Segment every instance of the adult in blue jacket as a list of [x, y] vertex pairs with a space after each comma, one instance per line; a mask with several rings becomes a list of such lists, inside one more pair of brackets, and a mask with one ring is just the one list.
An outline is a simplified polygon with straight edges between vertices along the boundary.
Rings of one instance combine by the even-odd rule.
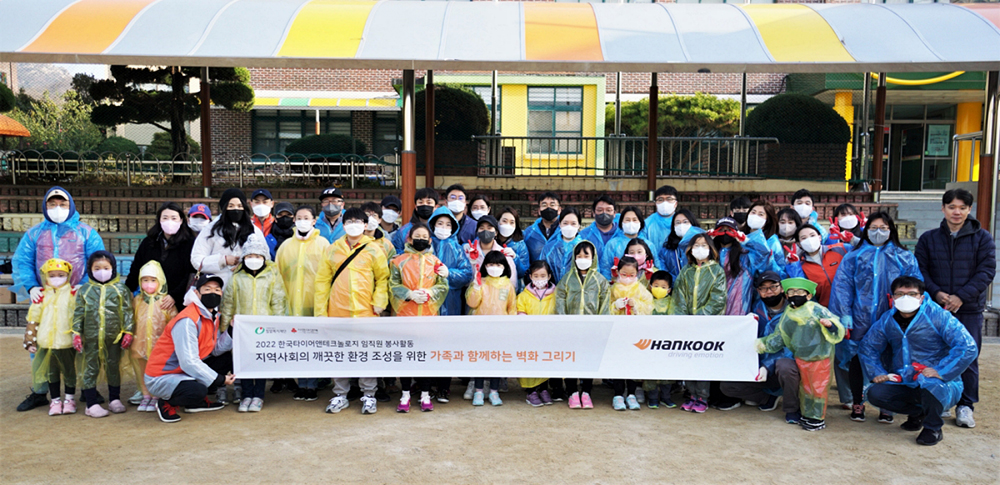
[[652, 250], [657, 251], [660, 268], [668, 272], [674, 279], [687, 264], [688, 260], [686, 251], [691, 239], [698, 234], [706, 232], [700, 226], [698, 219], [687, 209], [682, 208], [677, 211], [672, 218], [670, 234], [660, 247]]
[[900, 276], [910, 276], [921, 277], [916, 258], [899, 242], [897, 230], [891, 216], [883, 212], [876, 212], [869, 217], [860, 245], [843, 257], [833, 281], [829, 309], [840, 318], [849, 335], [836, 346], [836, 365], [848, 370], [853, 400], [851, 419], [864, 422], [863, 387], [865, 381], [861, 364], [857, 356], [858, 345], [869, 329], [890, 307], [889, 296], [891, 283]]
[[414, 198], [415, 206], [410, 221], [394, 232], [391, 237], [391, 241], [396, 250], [397, 254], [403, 254], [405, 250], [406, 239], [408, 235], [414, 219], [424, 224], [428, 224], [431, 217], [433, 215], [439, 201], [438, 193], [433, 188], [422, 188], [416, 191]]
[[342, 222], [342, 215], [345, 203], [343, 195], [339, 188], [331, 187], [324, 190], [319, 197], [321, 205], [321, 215], [317, 220], [315, 224], [315, 228], [320, 231], [320, 235], [332, 243], [339, 239], [345, 235]]
[[646, 255], [653, 258], [654, 265], [658, 268], [662, 268], [658, 252], [652, 242], [642, 237], [645, 227], [642, 210], [635, 206], [628, 206], [623, 209], [618, 222], [622, 232], [607, 242], [600, 254], [599, 260], [600, 272], [609, 282], [613, 283], [611, 269], [616, 258], [620, 259], [624, 256], [627, 245], [633, 239], [639, 238], [644, 240], [647, 246], [654, 254]]
[[[981, 228], [980, 223], [969, 216], [973, 200], [972, 194], [962, 188], [946, 191], [942, 200], [942, 211], [945, 217], [939, 228], [928, 231], [921, 235], [916, 246], [915, 255], [929, 295], [946, 310], [952, 312], [971, 334], [979, 349], [982, 343], [983, 312], [985, 308], [988, 287], [996, 272], [996, 250], [995, 243], [989, 232]], [[964, 389], [956, 411], [956, 422], [960, 427], [975, 427], [973, 415], [974, 406], [978, 399], [978, 354], [962, 375]]]
[[547, 242], [555, 237], [559, 231], [558, 222], [560, 211], [560, 197], [555, 192], [545, 192], [539, 196], [538, 203], [540, 217], [524, 231], [524, 239], [529, 255], [530, 263], [541, 258], [542, 250]]
[[601, 254], [606, 243], [616, 236], [622, 233], [619, 227], [615, 203], [608, 195], [604, 194], [594, 201], [592, 207], [595, 222], [580, 231], [580, 237], [594, 244], [598, 255]]
[[520, 228], [520, 220], [515, 210], [509, 206], [503, 208], [498, 219], [499, 225], [499, 232], [496, 238], [497, 242], [506, 247], [512, 248], [515, 252], [515, 264], [517, 268], [517, 278], [522, 281], [530, 264], [528, 251], [524, 239], [524, 235]]
[[459, 222], [448, 208], [443, 206], [434, 211], [429, 221], [432, 232], [431, 239], [435, 255], [448, 269], [448, 275], [449, 291], [444, 303], [440, 310], [440, 315], [463, 315], [463, 296], [465, 288], [472, 280], [473, 274], [471, 264], [467, 255], [458, 240]]
[[539, 259], [545, 260], [549, 265], [556, 281], [561, 281], [562, 276], [572, 267], [571, 257], [572, 251], [578, 242], [583, 240], [579, 234], [580, 222], [581, 218], [579, 213], [574, 207], [565, 207], [562, 212], [559, 221], [559, 231], [556, 236], [547, 242], [543, 249]]
[[639, 235], [649, 243], [650, 248], [657, 248], [662, 247], [670, 233], [673, 217], [678, 207], [678, 192], [674, 187], [667, 185], [658, 188], [654, 193], [655, 212], [646, 219], [644, 225], [643, 232]]
[[859, 356], [874, 385], [868, 389], [868, 397], [872, 404], [887, 410], [908, 415], [908, 419], [901, 427], [909, 432], [924, 428], [916, 440], [919, 445], [934, 445], [942, 439], [942, 412], [958, 403], [963, 389], [962, 374], [978, 353], [978, 347], [965, 327], [951, 314], [932, 301], [924, 292], [924, 284], [915, 277], [901, 277], [893, 281], [891, 288], [894, 308], [884, 313], [869, 330], [861, 342]]

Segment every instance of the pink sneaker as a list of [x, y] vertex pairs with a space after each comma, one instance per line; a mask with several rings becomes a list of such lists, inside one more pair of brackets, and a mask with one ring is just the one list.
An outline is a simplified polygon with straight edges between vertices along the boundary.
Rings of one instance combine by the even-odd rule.
[[88, 407], [85, 411], [85, 415], [95, 418], [102, 418], [108, 416], [109, 412], [98, 404]]
[[126, 406], [119, 400], [117, 399], [110, 402], [109, 407], [111, 412], [117, 414], [126, 413]]
[[581, 395], [581, 401], [583, 409], [593, 409], [593, 403], [589, 393], [583, 392]]
[[76, 402], [72, 399], [66, 399], [62, 404], [62, 414], [66, 415], [67, 414], [75, 414], [77, 410], [76, 406]]
[[699, 398], [694, 400], [690, 410], [696, 413], [703, 413], [707, 411], [708, 406], [705, 400]]
[[54, 416], [63, 414], [63, 406], [60, 398], [55, 398], [50, 401], [49, 410], [48, 414], [51, 416]]
[[400, 402], [397, 407], [397, 412], [400, 413], [408, 413], [410, 410], [410, 403], [407, 399], [407, 401], [400, 401]]
[[434, 407], [432, 401], [428, 400], [424, 401], [421, 401], [420, 404], [422, 413], [423, 412], [428, 412], [433, 411]]
[[692, 411], [692, 407], [694, 404], [694, 400], [692, 399], [688, 399], [680, 408], [684, 411]]
[[571, 394], [568, 400], [568, 404], [570, 409], [580, 409], [581, 405], [580, 392], [575, 392]]

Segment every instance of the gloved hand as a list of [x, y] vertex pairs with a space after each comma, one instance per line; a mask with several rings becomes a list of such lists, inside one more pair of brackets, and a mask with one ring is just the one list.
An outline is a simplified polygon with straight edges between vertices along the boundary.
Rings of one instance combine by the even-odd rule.
[[845, 331], [844, 340], [850, 340], [851, 333], [851, 329], [849, 328], [845, 328]]
[[477, 241], [470, 240], [466, 246], [465, 244], [466, 251], [470, 258], [470, 259], [475, 260], [479, 259], [480, 253], [479, 245]]
[[31, 303], [36, 304], [41, 303], [43, 299], [43, 287], [35, 287], [31, 288], [29, 292]]
[[751, 312], [752, 313], [748, 313], [747, 316], [750, 316], [754, 318], [754, 320], [759, 322], [760, 317], [759, 316], [758, 314]]
[[134, 338], [131, 334], [130, 334], [125, 333], [122, 337], [121, 342], [121, 348], [124, 349], [128, 349], [132, 343]]
[[516, 253], [513, 249], [508, 247], [504, 247], [502, 251], [504, 255], [508, 258], [512, 258], [512, 259], [516, 257]]
[[897, 374], [891, 373], [886, 375], [888, 376], [888, 377], [891, 382], [900, 383], [902, 382], [902, 377]]
[[410, 300], [420, 304], [426, 303], [428, 299], [428, 295], [425, 290], [420, 289], [415, 290], [411, 290], [408, 295], [408, 297]]
[[373, 313], [376, 315], [380, 315], [384, 312], [385, 308], [377, 306], [373, 306]]
[[625, 308], [626, 307], [628, 303], [628, 299], [626, 298], [620, 298], [614, 302], [615, 307], [620, 310]]
[[481, 272], [477, 270], [475, 274], [476, 274], [476, 284], [477, 286], [481, 286], [482, 284], [482, 277]]
[[443, 264], [439, 264], [435, 269], [436, 273], [443, 278], [448, 278], [449, 274], [448, 268]]
[[797, 254], [797, 244], [793, 244], [790, 246], [783, 246], [783, 247], [787, 254], [786, 259], [788, 263], [798, 262], [799, 258]]
[[759, 369], [758, 374], [755, 379], [756, 382], [765, 382], [767, 379], [768, 375], [768, 371], [765, 366], [764, 368], [762, 365]]
[[81, 352], [82, 352], [83, 348], [82, 337], [78, 334], [77, 334], [73, 336], [73, 347], [76, 351]]
[[914, 362], [911, 364], [913, 368], [915, 373], [914, 372], [913, 380], [916, 381], [921, 373], [928, 367], [925, 365], [921, 364], [917, 362]]
[[857, 227], [865, 227], [867, 223], [867, 219], [862, 210], [858, 212], [859, 226]]
[[766, 352], [766, 347], [763, 341], [763, 340], [758, 338], [755, 342], [755, 351], [759, 354], [767, 353]]
[[73, 286], [71, 290], [71, 295], [75, 296], [82, 285], [78, 285], [80, 284]]

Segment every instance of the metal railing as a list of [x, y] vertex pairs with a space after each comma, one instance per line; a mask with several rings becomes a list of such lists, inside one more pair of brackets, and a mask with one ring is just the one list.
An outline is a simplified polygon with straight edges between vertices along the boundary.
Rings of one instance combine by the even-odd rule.
[[980, 149], [983, 137], [982, 131], [952, 136], [953, 137], [951, 172], [951, 182], [958, 182], [959, 151], [963, 144], [970, 146], [969, 153], [969, 166], [968, 181], [973, 181], [975, 178], [974, 169], [975, 171], [975, 161]]
[[[479, 154], [479, 176], [497, 177], [518, 176], [541, 176], [622, 178], [645, 177], [647, 172], [649, 143], [646, 137], [613, 136], [605, 137], [557, 137], [488, 135], [472, 137], [482, 145]], [[756, 177], [760, 175], [760, 162], [762, 158], [762, 145], [779, 143], [775, 138], [725, 137], [660, 137], [655, 148], [658, 177]]]
[[[143, 158], [130, 153], [65, 152], [24, 150], [0, 151], [0, 175], [10, 177], [13, 183], [58, 181], [118, 185], [157, 185], [167, 183], [201, 185], [202, 162], [198, 160], [183, 160], [180, 156], [173, 160], [162, 160]], [[248, 155], [227, 155], [214, 157], [212, 165], [213, 182], [223, 184], [289, 184], [329, 183], [337, 182], [353, 188], [362, 183], [386, 186], [399, 186], [399, 169], [396, 155], [314, 154], [270, 154], [256, 153]]]

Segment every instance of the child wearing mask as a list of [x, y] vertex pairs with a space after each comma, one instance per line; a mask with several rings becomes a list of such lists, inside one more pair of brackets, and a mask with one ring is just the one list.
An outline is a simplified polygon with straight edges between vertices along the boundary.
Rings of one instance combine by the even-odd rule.
[[824, 240], [824, 244], [829, 245], [843, 242], [845, 249], [850, 250], [858, 246], [861, 242], [862, 230], [866, 223], [865, 215], [850, 203], [843, 203], [836, 207], [834, 211], [834, 216], [830, 218], [830, 231]]
[[652, 252], [645, 241], [637, 238], [629, 241], [626, 246], [624, 256], [632, 258], [636, 260], [638, 267], [637, 279], [648, 291], [652, 274], [660, 270], [655, 266], [655, 262], [652, 256]]
[[[483, 264], [475, 279], [474, 283], [470, 285], [466, 293], [466, 300], [470, 310], [469, 315], [517, 315], [517, 298], [516, 291], [510, 279], [511, 275], [511, 269], [503, 252], [491, 251], [484, 258]], [[474, 378], [474, 385], [473, 406], [480, 406], [484, 405], [484, 378]], [[500, 378], [490, 378], [490, 387], [489, 398], [492, 406], [499, 406], [503, 403], [499, 396]]]
[[[75, 307], [75, 293], [68, 280], [73, 268], [70, 263], [60, 259], [54, 258], [46, 261], [41, 268], [43, 288], [40, 300], [30, 305], [27, 317], [28, 323], [25, 333], [24, 348], [35, 355], [32, 360], [33, 392], [44, 395], [44, 384], [47, 384], [52, 398], [49, 407], [49, 415], [74, 414], [76, 410], [75, 394], [77, 376], [75, 366], [76, 353], [73, 349], [73, 340], [71, 336], [72, 319]], [[60, 381], [65, 383], [65, 398], [61, 399]]]
[[[650, 315], [652, 311], [652, 296], [639, 279], [639, 263], [632, 256], [626, 256], [618, 261], [617, 278], [610, 290], [610, 298], [612, 302], [611, 315]], [[624, 411], [627, 407], [631, 410], [639, 410], [640, 406], [636, 394], [638, 382], [630, 379], [613, 379], [612, 384], [614, 389], [613, 408], [619, 411]]]
[[664, 243], [658, 249], [660, 261], [666, 271], [675, 279], [680, 271], [687, 263], [686, 250], [692, 238], [696, 235], [705, 232], [700, 226], [698, 219], [687, 209], [679, 209], [673, 217], [669, 235]]
[[168, 322], [178, 313], [175, 306], [171, 305], [166, 310], [162, 309], [161, 301], [167, 294], [166, 277], [159, 262], [150, 261], [141, 267], [139, 274], [140, 291], [133, 299], [135, 330], [135, 338], [131, 348], [131, 357], [133, 368], [142, 397], [137, 410], [141, 412], [156, 412], [157, 402], [146, 388], [144, 380], [145, 369], [153, 348]]
[[[672, 294], [673, 278], [669, 272], [661, 270], [652, 274], [650, 278], [650, 291], [652, 295], [652, 315], [669, 315], [673, 313], [674, 301]], [[674, 408], [678, 405], [671, 400], [671, 388], [674, 381], [664, 380], [644, 380], [642, 386], [646, 399], [647, 406], [652, 409], [657, 409], [661, 403], [668, 408]], [[680, 215], [679, 211], [674, 220]]]
[[[555, 297], [556, 283], [546, 261], [538, 260], [530, 264], [528, 269], [529, 283], [517, 297], [517, 307], [518, 315], [550, 315], [555, 313]], [[565, 399], [565, 393], [560, 379], [553, 379], [554, 388], [551, 394], [549, 390], [549, 378], [520, 378], [519, 383], [527, 394], [526, 401], [530, 406], [537, 407], [544, 405], [550, 405], [555, 401], [561, 401]]]

